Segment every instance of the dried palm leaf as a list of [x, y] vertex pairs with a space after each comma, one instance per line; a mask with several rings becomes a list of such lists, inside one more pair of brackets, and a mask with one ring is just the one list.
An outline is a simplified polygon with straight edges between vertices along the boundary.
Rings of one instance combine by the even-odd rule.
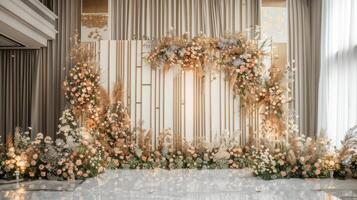
[[297, 160], [296, 161], [296, 156], [293, 150], [292, 149], [288, 151], [287, 160], [293, 167], [295, 165]]
[[294, 155], [300, 157], [302, 144], [301, 141], [300, 137], [299, 137], [296, 135], [291, 135], [289, 138], [290, 149], [293, 151]]
[[249, 146], [253, 145], [254, 141], [255, 141], [253, 127], [251, 126], [249, 126], [249, 130], [248, 143]]
[[99, 90], [98, 98], [99, 102], [99, 105], [98, 106], [101, 114], [104, 114], [106, 110], [107, 110], [110, 105], [111, 101], [110, 103], [110, 98], [108, 93], [105, 89], [104, 87], [100, 86], [98, 90]]
[[144, 153], [149, 154], [150, 154], [150, 153], [152, 149], [152, 131], [150, 128], [146, 133], [144, 138], [143, 143], [141, 147], [143, 149]]
[[278, 142], [271, 139], [272, 138], [265, 137], [261, 137], [260, 140], [260, 145], [267, 149], [269, 149], [270, 152], [274, 152], [276, 148], [276, 143]]
[[113, 90], [112, 97], [112, 103], [115, 103], [120, 101], [121, 102], [123, 101], [124, 91], [123, 85], [122, 85], [121, 81], [118, 81], [115, 85]]
[[357, 125], [348, 130], [343, 141], [341, 141], [341, 144], [342, 146], [338, 153], [339, 153], [339, 160], [344, 161], [344, 162], [351, 158], [352, 156], [357, 155]]
[[165, 138], [165, 133], [164, 132], [160, 132], [158, 138], [158, 148], [157, 146], [158, 151], [161, 151], [163, 147]]
[[142, 147], [144, 143], [145, 131], [142, 127], [143, 127], [143, 121], [139, 121], [137, 127], [134, 128], [134, 133], [136, 140], [137, 145], [140, 147]]
[[278, 83], [282, 81], [286, 76], [285, 75], [287, 70], [287, 66], [272, 66], [269, 70], [269, 75], [270, 77], [269, 81], [272, 83]]
[[6, 134], [6, 148], [9, 148], [14, 147], [14, 143], [13, 139], [14, 141], [13, 133], [12, 132], [8, 132], [10, 133]]
[[316, 144], [314, 140], [313, 142], [313, 139], [309, 137], [307, 138], [306, 138], [303, 148], [303, 155], [305, 158], [305, 160], [309, 160], [314, 157], [315, 157], [314, 154], [315, 156], [316, 150]]
[[357, 154], [357, 125], [348, 130], [344, 139], [342, 142], [342, 145], [349, 149], [353, 154]]

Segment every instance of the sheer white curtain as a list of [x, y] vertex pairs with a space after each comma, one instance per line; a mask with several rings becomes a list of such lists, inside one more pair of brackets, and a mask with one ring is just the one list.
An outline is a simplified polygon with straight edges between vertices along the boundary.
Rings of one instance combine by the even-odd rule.
[[321, 69], [319, 89], [319, 118], [318, 126], [319, 130], [323, 130], [327, 136], [331, 139], [333, 145], [339, 145], [345, 134], [348, 129], [357, 124], [357, 0], [323, 0], [322, 16]]

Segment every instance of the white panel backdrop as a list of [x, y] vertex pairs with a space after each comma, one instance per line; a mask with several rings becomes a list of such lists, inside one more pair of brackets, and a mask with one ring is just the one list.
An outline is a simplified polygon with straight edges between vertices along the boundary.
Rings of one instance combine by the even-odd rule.
[[248, 140], [246, 136], [248, 131], [256, 131], [258, 128], [258, 121], [254, 119], [253, 115], [258, 116], [258, 113], [245, 113], [244, 108], [240, 114], [239, 98], [234, 96], [229, 82], [225, 80], [224, 74], [219, 72], [205, 74], [202, 78], [196, 71], [181, 71], [178, 67], [174, 67], [166, 72], [162, 69], [152, 69], [145, 59], [150, 49], [149, 41], [121, 40], [102, 40], [97, 47], [99, 51], [98, 57], [102, 74], [101, 80], [104, 87], [108, 91], [112, 91], [116, 82], [121, 81], [125, 90], [125, 102], [132, 120], [132, 128], [137, 127], [141, 127], [147, 130], [151, 128], [153, 135], [153, 144], [156, 145], [156, 141], [159, 133], [165, 129], [171, 129], [173, 133], [174, 142], [180, 142], [182, 138], [195, 142], [199, 138], [203, 138], [209, 141], [213, 141], [215, 137], [224, 134], [231, 136], [244, 143]]

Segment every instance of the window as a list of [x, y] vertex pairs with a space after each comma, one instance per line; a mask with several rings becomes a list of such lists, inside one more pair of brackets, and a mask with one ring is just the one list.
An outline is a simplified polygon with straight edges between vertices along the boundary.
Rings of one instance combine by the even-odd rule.
[[328, 136], [332, 141], [334, 145], [339, 146], [347, 130], [357, 124], [357, 11], [357, 1], [351, 0], [339, 1], [341, 0], [327, 0], [323, 1], [322, 16], [321, 68], [319, 90], [319, 121], [318, 128]]

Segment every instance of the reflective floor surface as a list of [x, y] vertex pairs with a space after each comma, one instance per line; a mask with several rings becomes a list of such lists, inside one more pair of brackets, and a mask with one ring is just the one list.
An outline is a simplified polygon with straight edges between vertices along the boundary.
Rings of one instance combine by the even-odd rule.
[[61, 182], [41, 181], [28, 183], [24, 182], [19, 185], [0, 185], [0, 199], [63, 200], [75, 200], [80, 199], [86, 200], [135, 199], [162, 200], [166, 199], [173, 200], [181, 199], [190, 200], [209, 200], [250, 199], [269, 199], [273, 200], [286, 199], [327, 199], [357, 199], [357, 180], [315, 179], [290, 179], [267, 181], [252, 176], [251, 172], [247, 170], [174, 170], [170, 171], [166, 170], [157, 169], [153, 170], [109, 170], [97, 177], [86, 180], [82, 183], [78, 182], [72, 183], [65, 181]]

